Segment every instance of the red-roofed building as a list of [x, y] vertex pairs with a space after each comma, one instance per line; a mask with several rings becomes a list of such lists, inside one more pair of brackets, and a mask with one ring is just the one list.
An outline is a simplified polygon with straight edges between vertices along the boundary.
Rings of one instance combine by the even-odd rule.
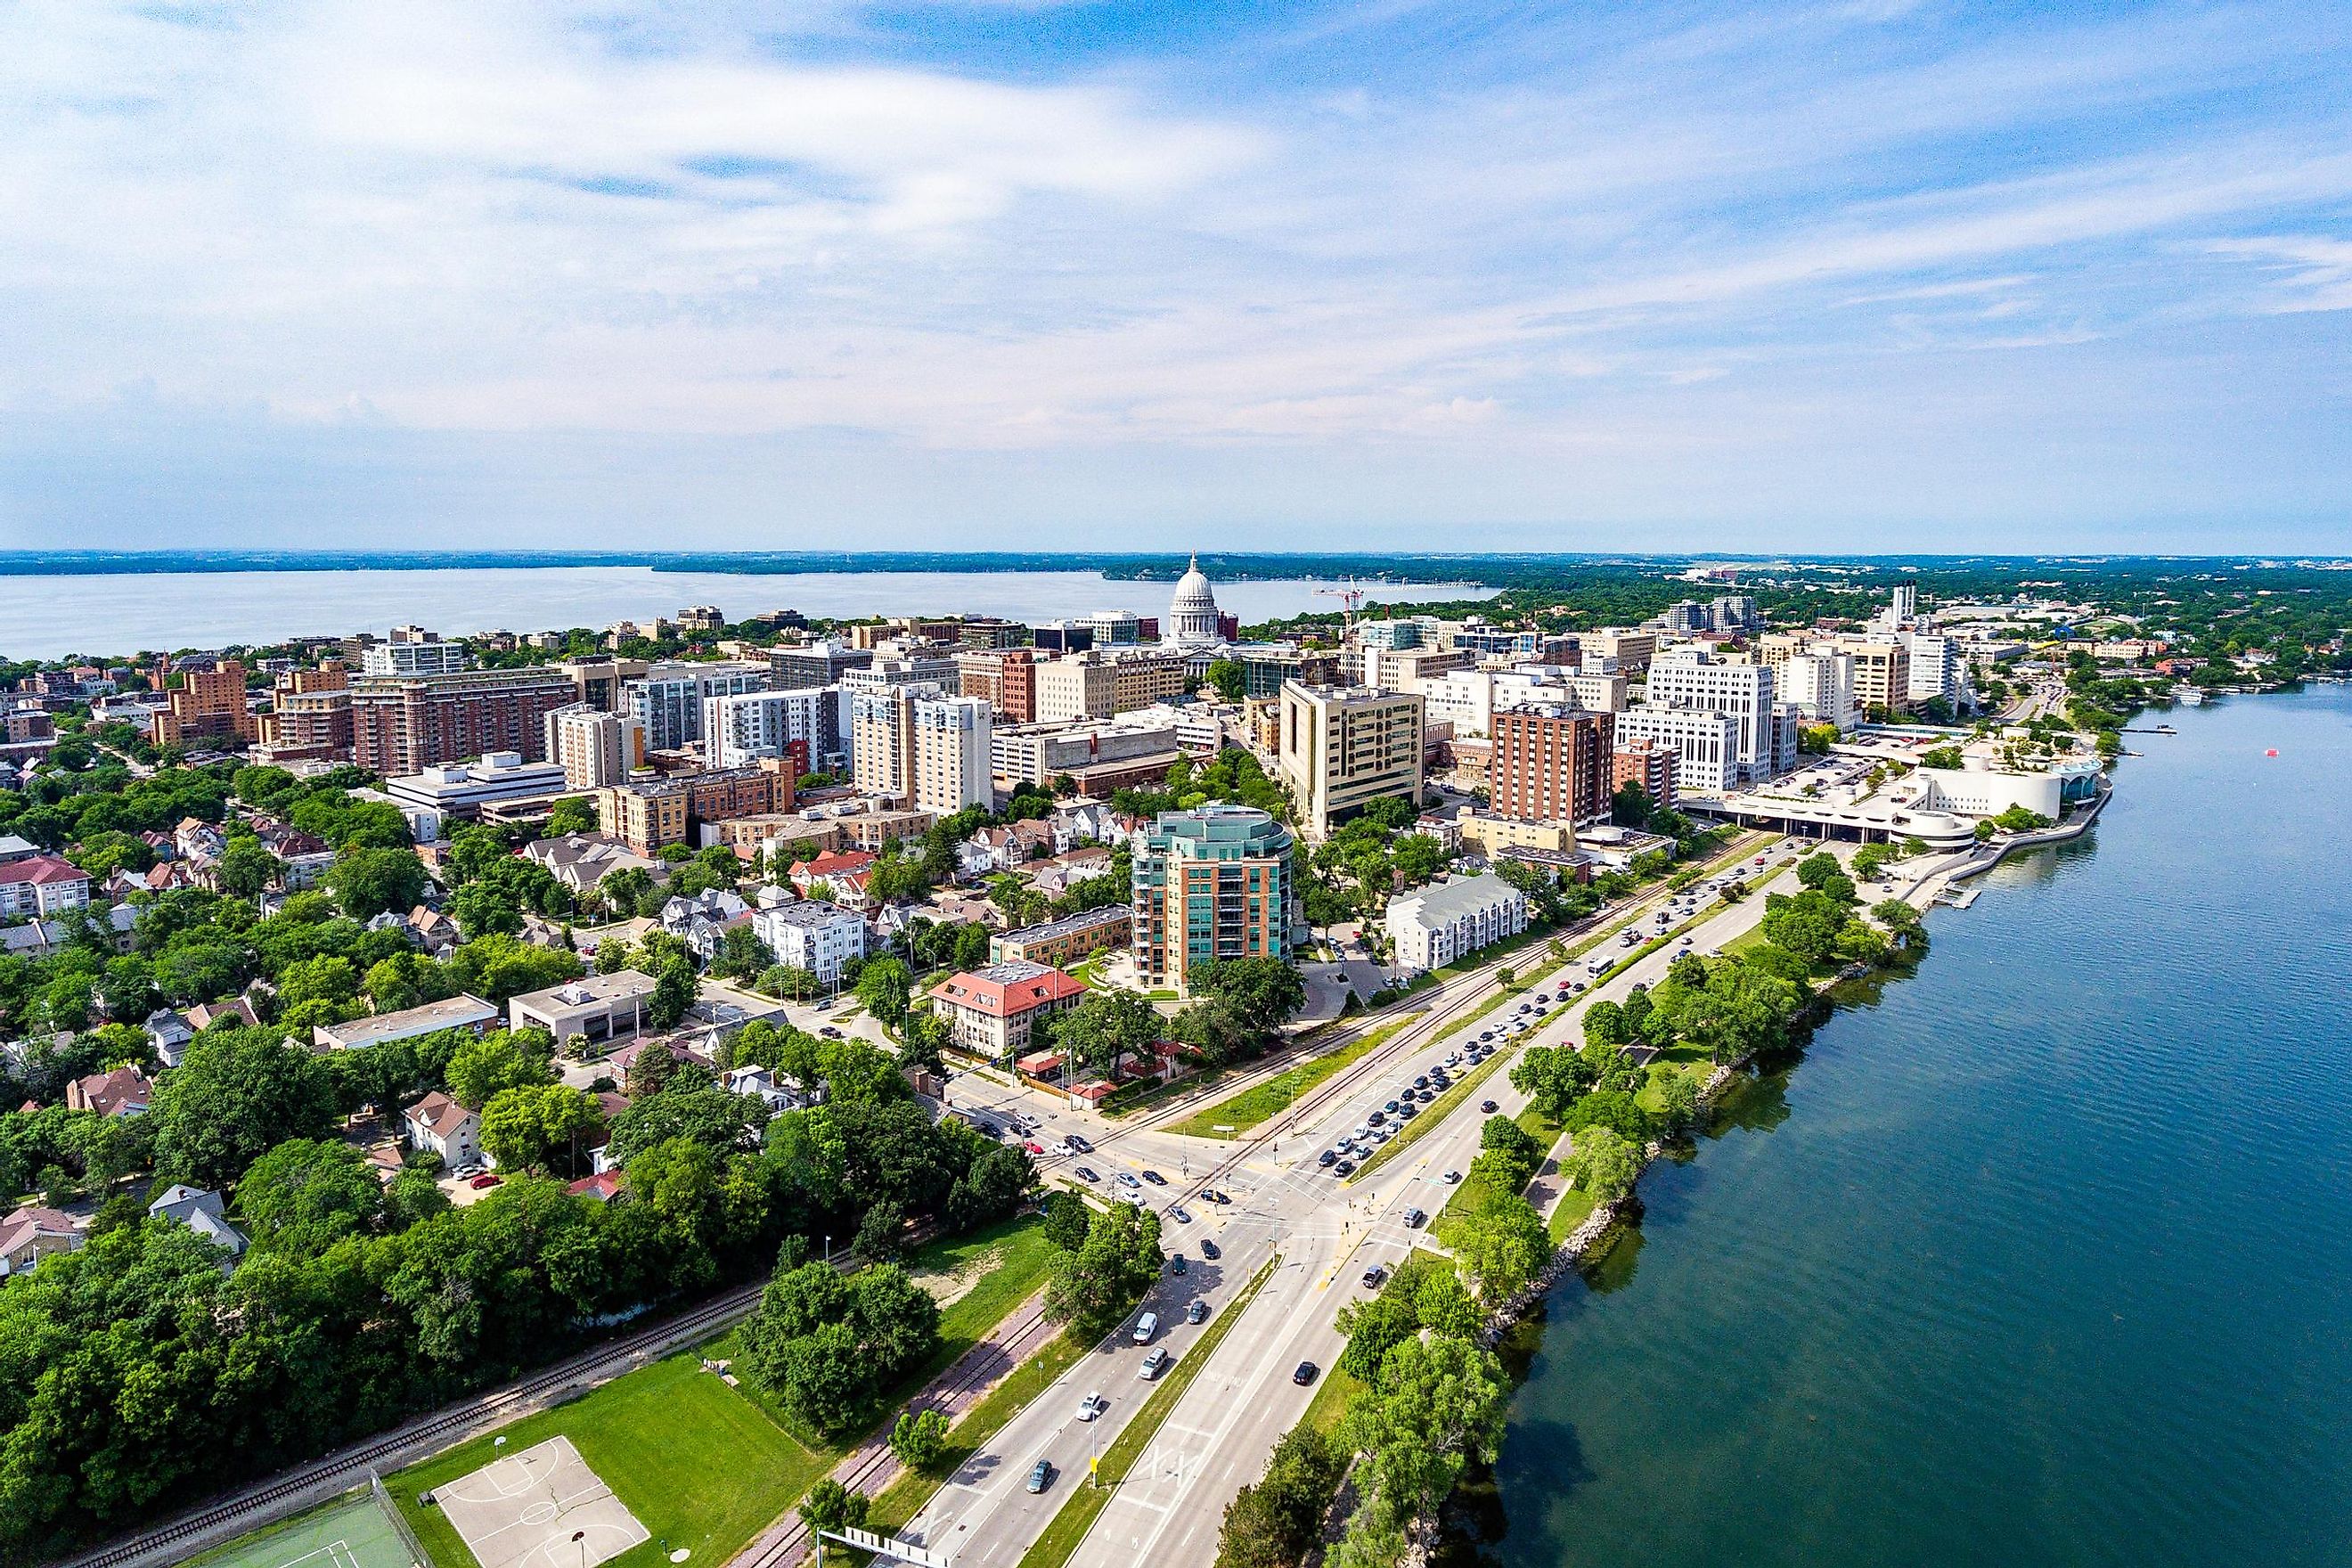
[[935, 1009], [950, 1023], [953, 1041], [962, 1049], [1002, 1061], [1025, 1051], [1035, 1019], [1076, 1005], [1088, 991], [1085, 984], [1055, 968], [1025, 962], [1006, 962], [971, 972], [960, 972], [929, 990]]
[[832, 889], [835, 902], [856, 902], [864, 900], [871, 868], [877, 858], [871, 853], [855, 850], [828, 852], [793, 867], [792, 880], [805, 897], [820, 881]]
[[620, 1194], [623, 1187], [623, 1177], [619, 1172], [604, 1171], [569, 1184], [566, 1190], [573, 1195], [588, 1197], [604, 1204], [611, 1204]]
[[93, 1075], [69, 1081], [64, 1097], [68, 1110], [92, 1111], [107, 1117], [124, 1117], [142, 1114], [151, 1107], [152, 1085], [137, 1068], [126, 1066], [107, 1073]]
[[89, 874], [58, 856], [37, 855], [0, 865], [0, 919], [25, 916], [51, 917], [89, 905], [91, 881]]

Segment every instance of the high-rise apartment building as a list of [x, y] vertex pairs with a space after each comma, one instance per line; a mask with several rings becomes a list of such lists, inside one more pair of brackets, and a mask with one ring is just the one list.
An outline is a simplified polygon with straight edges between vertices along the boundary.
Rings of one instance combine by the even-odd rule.
[[189, 746], [249, 743], [258, 736], [259, 728], [247, 703], [247, 668], [237, 659], [222, 659], [211, 668], [189, 668], [183, 673], [183, 684], [170, 692], [168, 706], [155, 712], [153, 740], [158, 746], [183, 745]]
[[1132, 875], [1133, 945], [1141, 981], [1147, 988], [1171, 988], [1185, 994], [1201, 967], [1222, 959], [1289, 956], [1294, 919], [1293, 835], [1265, 811], [1216, 804], [1190, 811], [1164, 813], [1135, 839]]
[[1909, 650], [1899, 641], [1871, 641], [1845, 639], [1841, 645], [1853, 660], [1855, 697], [1866, 714], [1873, 710], [1883, 710], [1893, 714], [1907, 710], [1910, 702]]
[[605, 711], [623, 712], [628, 711], [627, 682], [644, 677], [652, 666], [645, 659], [607, 658], [562, 661], [551, 667], [565, 673], [574, 683], [574, 700]]
[[1003, 649], [981, 648], [956, 655], [960, 695], [985, 700], [1008, 724], [1034, 722], [1035, 701], [1033, 665], [1034, 651], [1027, 648]]
[[1399, 796], [1419, 809], [1423, 758], [1423, 702], [1416, 693], [1376, 693], [1356, 687], [1307, 686], [1292, 681], [1281, 689], [1278, 721], [1278, 766], [1308, 837], [1318, 841], [1375, 798]]
[[644, 726], [646, 749], [650, 752], [673, 750], [703, 738], [704, 702], [709, 698], [769, 689], [771, 668], [760, 664], [730, 661], [708, 663], [665, 662], [653, 665], [643, 677], [627, 683], [628, 711]]
[[644, 726], [635, 716], [608, 712], [584, 703], [572, 703], [548, 711], [543, 718], [545, 760], [563, 768], [567, 787], [583, 790], [599, 789], [625, 782], [632, 771], [645, 764]]
[[811, 771], [843, 773], [851, 768], [849, 695], [842, 687], [834, 687], [744, 692], [706, 699], [703, 727], [706, 761], [714, 768], [730, 768], [793, 753], [796, 742]]
[[1628, 783], [1640, 786], [1654, 806], [1671, 807], [1675, 804], [1675, 752], [1654, 742], [1641, 741], [1619, 747], [1611, 754], [1610, 790], [1612, 797]]
[[[912, 803], [915, 768], [912, 705], [919, 692], [908, 687], [892, 687], [878, 690], [853, 691], [848, 694], [852, 737], [851, 749], [854, 784], [860, 793], [902, 803]], [[926, 687], [921, 695], [940, 696], [938, 687]]]
[[361, 679], [351, 688], [354, 763], [385, 775], [412, 774], [429, 767], [496, 752], [512, 751], [530, 763], [545, 760], [544, 714], [573, 700], [573, 682], [559, 669], [470, 670], [443, 675]]
[[1500, 710], [1493, 716], [1490, 769], [1490, 808], [1495, 815], [1517, 820], [1580, 823], [1593, 821], [1608, 812], [1614, 715], [1559, 706], [1539, 706]]
[[1841, 731], [1853, 730], [1862, 720], [1855, 689], [1854, 662], [1851, 655], [1830, 645], [1821, 645], [1808, 651], [1785, 654], [1774, 666], [1781, 699], [1796, 706], [1806, 723], [1835, 725]]
[[381, 679], [457, 673], [468, 668], [469, 659], [464, 643], [445, 641], [430, 634], [420, 634], [413, 640], [399, 639], [369, 646], [362, 655], [362, 673], [364, 677]]
[[972, 806], [992, 807], [992, 711], [989, 703], [975, 697], [917, 698], [912, 706], [914, 783], [913, 806], [948, 816]]

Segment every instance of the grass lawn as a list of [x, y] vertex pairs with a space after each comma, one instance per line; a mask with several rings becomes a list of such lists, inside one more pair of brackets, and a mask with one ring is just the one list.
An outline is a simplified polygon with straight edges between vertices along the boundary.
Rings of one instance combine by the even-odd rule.
[[1240, 1317], [1280, 1262], [1279, 1255], [1268, 1260], [1228, 1308], [1210, 1323], [1177, 1363], [1163, 1373], [1139, 1412], [1101, 1454], [1097, 1484], [1078, 1488], [1056, 1513], [1043, 1534], [1020, 1561], [1020, 1568], [1063, 1568], [1083, 1542], [1117, 1488], [1145, 1452], [1187, 1388], [1209, 1361], [1231, 1326]]
[[1406, 1026], [1425, 1016], [1423, 1010], [1385, 1022], [1349, 1043], [1302, 1063], [1165, 1129], [1174, 1133], [1222, 1140], [1233, 1140], [1287, 1109], [1303, 1095], [1359, 1059]]
[[1547, 1223], [1549, 1236], [1556, 1247], [1590, 1216], [1597, 1205], [1591, 1194], [1580, 1188], [1571, 1188], [1564, 1192]]
[[418, 1505], [418, 1493], [461, 1478], [496, 1458], [560, 1435], [569, 1436], [587, 1462], [655, 1537], [613, 1560], [621, 1568], [654, 1568], [664, 1563], [661, 1542], [691, 1550], [698, 1563], [721, 1564], [796, 1500], [835, 1462], [829, 1454], [813, 1453], [769, 1419], [752, 1402], [700, 1367], [700, 1351], [689, 1349], [607, 1384], [574, 1401], [516, 1422], [401, 1471], [385, 1482], [403, 1515], [440, 1568], [470, 1568], [476, 1561], [438, 1509]]

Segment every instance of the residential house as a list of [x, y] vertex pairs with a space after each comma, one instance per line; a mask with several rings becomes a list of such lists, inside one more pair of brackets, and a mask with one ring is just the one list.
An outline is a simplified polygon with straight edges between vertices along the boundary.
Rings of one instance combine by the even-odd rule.
[[152, 1102], [152, 1086], [143, 1073], [135, 1066], [127, 1066], [107, 1072], [70, 1080], [66, 1089], [65, 1102], [69, 1110], [92, 1111], [106, 1117], [125, 1117], [144, 1114]]
[[572, 1195], [588, 1198], [608, 1205], [621, 1196], [625, 1189], [624, 1178], [621, 1173], [606, 1169], [567, 1184], [566, 1192]]
[[635, 852], [619, 836], [598, 832], [541, 839], [525, 847], [524, 856], [547, 868], [552, 876], [577, 895], [590, 891], [612, 872], [628, 868], [645, 870], [656, 883], [667, 879], [670, 870], [666, 863]]
[[692, 897], [674, 896], [663, 905], [659, 918], [662, 930], [686, 942], [699, 961], [706, 963], [715, 957], [726, 929], [751, 922], [751, 906], [738, 894], [719, 889], [708, 889]]
[[226, 1220], [225, 1201], [218, 1192], [176, 1183], [150, 1204], [148, 1213], [151, 1217], [181, 1223], [206, 1238], [234, 1259], [243, 1255], [248, 1245], [247, 1237]]
[[256, 1027], [260, 1026], [260, 1017], [250, 998], [242, 995], [221, 1002], [200, 1004], [188, 1009], [185, 1016], [191, 1026], [199, 1033], [225, 1020], [242, 1026]]
[[479, 1116], [437, 1089], [426, 1095], [404, 1112], [408, 1139], [412, 1148], [439, 1154], [446, 1167], [454, 1171], [482, 1164]]
[[187, 1017], [173, 1009], [163, 1008], [152, 1013], [144, 1022], [144, 1032], [160, 1063], [166, 1068], [180, 1067], [194, 1034], [194, 1028]]
[[796, 864], [790, 874], [793, 885], [805, 896], [815, 896], [812, 891], [820, 882], [831, 890], [835, 902], [861, 905], [870, 902], [867, 889], [871, 869], [877, 857], [862, 851], [831, 852]]
[[18, 1209], [0, 1219], [0, 1279], [32, 1272], [45, 1258], [81, 1248], [87, 1237], [76, 1218], [55, 1209], [36, 1205]]

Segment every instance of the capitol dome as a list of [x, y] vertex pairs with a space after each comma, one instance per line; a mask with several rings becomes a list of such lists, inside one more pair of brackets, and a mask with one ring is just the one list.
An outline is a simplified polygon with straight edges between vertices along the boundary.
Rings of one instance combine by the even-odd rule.
[[1171, 606], [1167, 639], [1181, 647], [1203, 647], [1220, 642], [1219, 614], [1210, 582], [1200, 570], [1195, 553], [1186, 572], [1178, 583]]

